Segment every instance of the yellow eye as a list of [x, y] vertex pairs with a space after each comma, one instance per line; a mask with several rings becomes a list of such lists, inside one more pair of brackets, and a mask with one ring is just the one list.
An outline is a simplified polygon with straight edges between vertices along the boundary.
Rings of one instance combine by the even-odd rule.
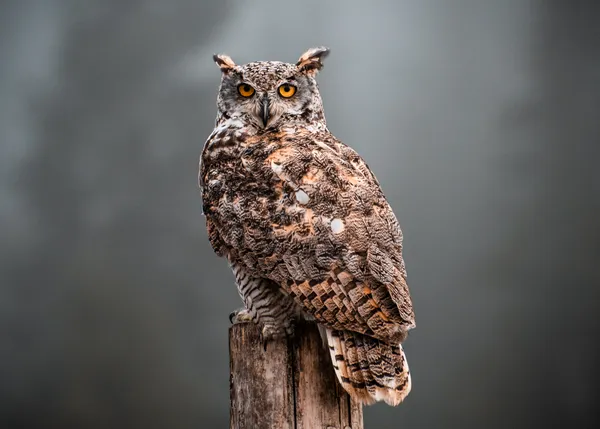
[[284, 84], [279, 87], [278, 91], [281, 96], [285, 98], [289, 98], [293, 96], [294, 95], [296, 91], [296, 87], [289, 84]]
[[255, 92], [254, 88], [251, 86], [247, 84], [240, 84], [238, 87], [238, 92], [244, 97], [251, 97]]

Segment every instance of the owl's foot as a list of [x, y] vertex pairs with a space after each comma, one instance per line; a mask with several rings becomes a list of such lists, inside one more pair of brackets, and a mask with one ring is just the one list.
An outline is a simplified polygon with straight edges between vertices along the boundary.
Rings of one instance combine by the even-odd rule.
[[245, 323], [252, 322], [253, 320], [251, 313], [245, 308], [240, 308], [230, 313], [229, 318], [229, 319], [232, 324]]
[[288, 337], [294, 335], [294, 327], [293, 323], [289, 323], [284, 326], [280, 325], [268, 324], [263, 324], [263, 327], [261, 331], [261, 338], [263, 345], [263, 349], [266, 351], [268, 343], [271, 341], [284, 339]]
[[[261, 323], [262, 328], [261, 331], [261, 341], [266, 352], [267, 345], [270, 341], [283, 339], [289, 336], [294, 336], [294, 325], [291, 321], [281, 325], [282, 324], [265, 323]], [[240, 308], [230, 313], [229, 319], [232, 324], [255, 322], [249, 310], [245, 308]]]

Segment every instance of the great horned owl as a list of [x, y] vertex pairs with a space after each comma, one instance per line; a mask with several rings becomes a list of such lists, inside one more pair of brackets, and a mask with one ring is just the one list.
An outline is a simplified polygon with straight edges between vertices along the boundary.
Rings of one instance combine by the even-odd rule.
[[306, 51], [295, 64], [263, 60], [238, 66], [227, 55], [215, 55], [214, 59], [222, 73], [217, 102], [218, 111], [215, 128], [207, 140], [201, 156], [199, 178], [209, 239], [215, 252], [229, 260], [245, 308], [234, 314], [236, 320], [252, 320], [260, 324], [265, 339], [292, 333], [295, 319], [302, 318], [316, 320], [328, 343], [334, 369], [341, 384], [348, 393], [366, 405], [381, 400], [394, 406], [402, 402], [411, 389], [410, 373], [401, 344], [415, 324], [402, 253], [402, 234], [397, 220], [371, 170], [358, 154], [333, 136], [327, 128], [321, 98], [315, 78], [329, 49], [318, 47]]

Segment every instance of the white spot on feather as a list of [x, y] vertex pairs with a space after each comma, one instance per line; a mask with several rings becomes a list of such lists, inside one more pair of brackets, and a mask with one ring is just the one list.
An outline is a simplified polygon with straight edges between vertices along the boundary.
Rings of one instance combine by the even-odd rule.
[[340, 218], [336, 218], [331, 221], [331, 229], [334, 234], [337, 234], [343, 232], [345, 227], [343, 222]]
[[295, 192], [296, 199], [299, 203], [304, 205], [309, 203], [309, 196], [301, 189], [300, 189]]
[[273, 171], [274, 171], [276, 175], [281, 176], [283, 172], [283, 170], [281, 164], [271, 161], [271, 167]]

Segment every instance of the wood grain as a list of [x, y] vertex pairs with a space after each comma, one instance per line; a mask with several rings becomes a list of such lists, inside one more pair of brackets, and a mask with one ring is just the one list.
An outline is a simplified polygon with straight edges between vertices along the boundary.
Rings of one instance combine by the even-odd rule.
[[229, 331], [230, 355], [230, 395], [231, 399], [230, 422], [230, 429], [363, 429], [362, 407], [352, 399], [339, 385], [335, 377], [328, 351], [321, 339], [318, 329], [314, 323], [303, 323], [299, 325], [293, 338], [270, 341], [265, 350], [262, 344], [258, 327], [252, 323], [234, 324]]

